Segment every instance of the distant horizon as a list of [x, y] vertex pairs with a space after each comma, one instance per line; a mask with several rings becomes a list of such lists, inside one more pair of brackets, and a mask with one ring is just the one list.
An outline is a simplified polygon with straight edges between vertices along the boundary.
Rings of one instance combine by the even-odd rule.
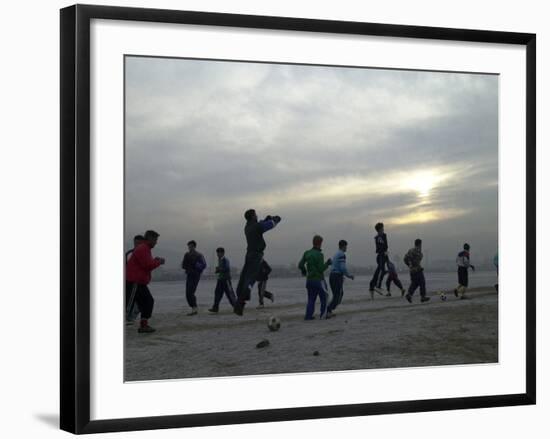
[[130, 248], [133, 236], [152, 228], [161, 234], [154, 253], [167, 258], [167, 269], [179, 266], [189, 240], [197, 240], [199, 250], [210, 260], [216, 247], [224, 246], [235, 267], [243, 264], [245, 248], [243, 211], [255, 207], [260, 217], [270, 214], [282, 215], [280, 226], [266, 234], [266, 258], [275, 265], [297, 262], [317, 232], [325, 238], [323, 247], [326, 257], [332, 256], [340, 239], [349, 240], [348, 260], [359, 266], [375, 265], [374, 223], [385, 222], [391, 257], [396, 254], [403, 256], [418, 236], [424, 241], [424, 253], [432, 260], [453, 260], [465, 241], [471, 245], [473, 261], [491, 258], [498, 250], [498, 76], [493, 75], [356, 68], [135, 57], [126, 57], [125, 248]]

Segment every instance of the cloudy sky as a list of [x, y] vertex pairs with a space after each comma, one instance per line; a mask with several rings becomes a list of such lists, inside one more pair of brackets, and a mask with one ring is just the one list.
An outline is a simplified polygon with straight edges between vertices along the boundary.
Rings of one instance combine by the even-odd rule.
[[384, 221], [389, 238], [390, 254], [402, 255], [417, 237], [424, 239], [424, 250], [431, 259], [453, 259], [465, 241], [471, 243], [473, 257], [492, 257], [497, 248], [498, 200], [498, 76], [487, 75], [175, 59], [127, 57], [126, 62], [125, 227], [127, 247], [134, 235], [152, 228], [161, 234], [155, 254], [167, 256], [167, 267], [177, 267], [189, 241], [194, 238], [209, 261], [213, 259], [215, 247], [224, 246], [234, 264], [240, 265], [244, 257], [243, 212], [254, 207], [260, 215], [277, 214], [284, 218], [280, 225], [266, 235], [268, 243], [266, 258], [274, 264], [295, 263], [310, 245], [313, 234], [323, 235], [325, 252], [332, 255], [339, 239], [348, 239], [350, 263], [362, 266], [374, 264], [374, 223]]

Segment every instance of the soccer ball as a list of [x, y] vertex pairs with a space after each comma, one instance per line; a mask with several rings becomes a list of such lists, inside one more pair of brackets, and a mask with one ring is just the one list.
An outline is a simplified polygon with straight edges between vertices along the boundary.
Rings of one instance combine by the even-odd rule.
[[279, 318], [275, 316], [270, 316], [268, 321], [268, 325], [267, 325], [270, 331], [277, 331], [280, 329], [281, 323]]
[[446, 301], [447, 299], [447, 297], [444, 291], [441, 291], [439, 294], [440, 298], [442, 301]]

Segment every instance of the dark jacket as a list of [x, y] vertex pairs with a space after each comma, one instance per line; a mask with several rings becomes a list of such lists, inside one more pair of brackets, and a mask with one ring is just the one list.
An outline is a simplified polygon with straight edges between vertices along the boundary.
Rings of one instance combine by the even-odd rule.
[[218, 264], [215, 271], [217, 275], [218, 280], [230, 280], [231, 278], [230, 267], [230, 263], [228, 259], [225, 256], [220, 259], [218, 259]]
[[244, 231], [246, 237], [247, 245], [247, 252], [263, 253], [266, 247], [266, 243], [262, 235], [267, 231], [275, 227], [276, 223], [272, 220], [266, 220], [259, 221], [251, 220], [246, 223]]
[[203, 255], [196, 251], [191, 252], [187, 252], [184, 256], [181, 266], [183, 270], [185, 270], [187, 274], [201, 274], [206, 267], [206, 262]]
[[376, 248], [376, 253], [379, 254], [387, 252], [388, 248], [387, 235], [384, 233], [380, 234], [377, 234], [374, 239], [375, 240]]

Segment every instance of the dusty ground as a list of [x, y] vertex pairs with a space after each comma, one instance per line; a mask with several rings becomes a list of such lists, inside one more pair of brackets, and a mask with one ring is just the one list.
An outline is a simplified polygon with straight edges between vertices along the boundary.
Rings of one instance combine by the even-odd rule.
[[[479, 288], [470, 290], [470, 300], [458, 300], [451, 294], [444, 303], [435, 295], [430, 302], [421, 304], [417, 293], [411, 305], [396, 292], [393, 297], [376, 296], [373, 301], [363, 292], [347, 292], [333, 319], [325, 320], [303, 321], [305, 302], [303, 292], [296, 292], [296, 301], [283, 300], [272, 305], [268, 303], [264, 310], [255, 310], [255, 304], [246, 308], [244, 317], [234, 315], [226, 302], [222, 302], [220, 314], [210, 316], [206, 306], [202, 307], [198, 316], [186, 317], [187, 309], [182, 307], [176, 311], [156, 313], [150, 323], [158, 330], [152, 334], [138, 334], [135, 326], [126, 326], [125, 377], [127, 381], [201, 377], [251, 375], [281, 373], [481, 363], [498, 362], [498, 296], [493, 288]], [[276, 315], [281, 319], [282, 327], [278, 332], [270, 332], [266, 326], [269, 315]], [[269, 346], [261, 349], [255, 347], [263, 339], [269, 340]]]

